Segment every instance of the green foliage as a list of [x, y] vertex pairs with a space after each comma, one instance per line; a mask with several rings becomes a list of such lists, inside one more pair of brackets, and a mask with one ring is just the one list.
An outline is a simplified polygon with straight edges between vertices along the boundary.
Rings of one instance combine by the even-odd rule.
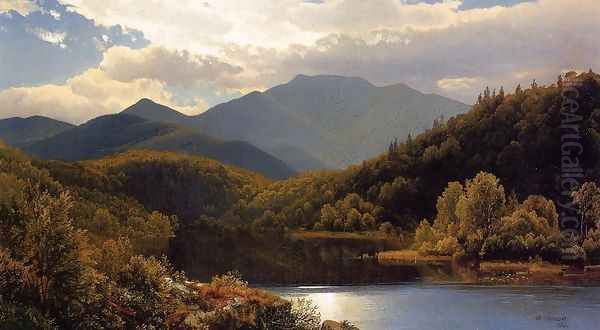
[[525, 260], [540, 256], [546, 260], [557, 261], [560, 257], [560, 233], [558, 227], [549, 225], [548, 220], [541, 215], [529, 210], [526, 207], [522, 206], [509, 216], [503, 217], [501, 225], [491, 236], [487, 238], [481, 252], [481, 256], [486, 259], [510, 259]]
[[503, 186], [499, 184], [499, 180], [492, 174], [481, 172], [473, 179], [467, 181], [464, 194], [460, 198], [456, 207], [456, 213], [459, 221], [460, 229], [460, 235], [464, 236], [473, 231], [483, 229], [486, 234], [493, 230], [504, 213], [506, 200]]
[[573, 202], [578, 208], [582, 220], [584, 235], [587, 235], [587, 231], [591, 228], [600, 228], [600, 188], [598, 188], [594, 182], [586, 182], [577, 190], [572, 192]]
[[[561, 110], [563, 99], [560, 86], [536, 86], [526, 90], [519, 88], [514, 94], [494, 93], [488, 89], [468, 113], [456, 116], [442, 123], [438, 123], [428, 131], [401, 143], [393, 142], [386, 154], [363, 163], [359, 168], [346, 171], [350, 181], [339, 187], [351, 189], [341, 193], [357, 193], [365, 200], [383, 208], [382, 218], [404, 229], [414, 229], [421, 218], [433, 218], [436, 213], [436, 199], [450, 182], [472, 178], [482, 171], [495, 174], [505, 187], [507, 192], [515, 192], [516, 197], [521, 200], [530, 195], [542, 195], [557, 202], [561, 195], [561, 190], [555, 183], [559, 181], [562, 158], [556, 147], [561, 145]], [[579, 157], [580, 167], [591, 169], [586, 174], [588, 180], [598, 176], [600, 153], [598, 134], [600, 119], [596, 110], [600, 108], [600, 78], [593, 73], [565, 78], [564, 86], [576, 84], [580, 95], [574, 100], [581, 106], [576, 114], [581, 116], [580, 129], [584, 153]], [[392, 188], [398, 178], [408, 183], [409, 188], [395, 194]], [[475, 242], [479, 234], [474, 234], [471, 241]], [[334, 190], [334, 196], [342, 195]]]
[[415, 247], [421, 254], [456, 255], [488, 259], [510, 259], [525, 260], [539, 256], [547, 260], [555, 261], [560, 258], [562, 245], [558, 222], [558, 215], [554, 203], [541, 196], [530, 196], [521, 204], [517, 204], [510, 213], [507, 205], [503, 187], [494, 175], [482, 172], [473, 179], [467, 180], [464, 190], [460, 183], [451, 182], [438, 199], [438, 214], [432, 227], [425, 219], [417, 228], [415, 234]]
[[585, 254], [588, 259], [594, 262], [600, 261], [600, 230], [596, 229], [589, 232], [582, 245], [583, 249], [585, 250]]
[[437, 214], [435, 219], [434, 226], [437, 230], [447, 232], [451, 234], [456, 235], [458, 228], [459, 221], [457, 211], [458, 204], [461, 198], [464, 194], [464, 187], [458, 182], [450, 182], [442, 194], [438, 199], [436, 204]]
[[318, 230], [339, 231], [344, 231], [348, 232], [370, 230], [376, 230], [379, 222], [375, 216], [369, 212], [376, 212], [372, 203], [366, 202], [357, 194], [348, 194], [345, 198], [337, 201], [334, 205], [330, 204], [325, 204], [321, 209], [320, 221], [314, 225], [314, 229]]
[[[263, 181], [245, 173], [232, 171], [211, 161], [165, 154], [134, 153], [107, 161], [72, 164], [57, 162], [35, 162], [11, 149], [0, 147], [0, 327], [45, 329], [66, 328], [100, 329], [107, 328], [176, 328], [181, 318], [188, 314], [187, 305], [191, 302], [206, 307], [205, 297], [198, 294], [181, 273], [176, 272], [166, 259], [140, 256], [166, 253], [177, 226], [176, 217], [150, 211], [136, 200], [142, 192], [134, 189], [141, 174], [155, 175], [148, 168], [160, 168], [163, 161], [169, 170], [181, 170], [181, 174], [193, 187], [182, 190], [206, 186], [207, 191], [218, 192], [215, 187], [228, 180], [226, 187], [231, 195], [249, 193], [246, 183], [260, 185]], [[259, 301], [243, 315], [260, 322], [267, 328], [272, 328], [268, 315], [280, 308], [287, 308], [288, 314], [292, 315], [290, 303], [274, 299]], [[245, 295], [250, 289], [245, 285], [237, 285], [236, 295]], [[168, 176], [153, 182], [160, 185], [169, 185]], [[227, 274], [220, 281], [229, 287], [233, 285]], [[172, 187], [171, 193], [182, 193], [179, 187]], [[176, 211], [179, 204], [166, 205]], [[154, 200], [144, 200], [151, 207]], [[211, 212], [222, 212], [209, 207]]]
[[117, 275], [117, 284], [119, 285], [118, 300], [118, 304], [121, 308], [133, 310], [136, 313], [130, 317], [124, 319], [126, 328], [143, 327], [143, 328], [160, 327], [167, 323], [168, 316], [174, 312], [175, 306], [169, 303], [168, 295], [170, 288], [170, 279], [171, 273], [168, 266], [164, 262], [153, 257], [147, 258], [140, 256], [134, 256], [129, 261], [127, 265]]

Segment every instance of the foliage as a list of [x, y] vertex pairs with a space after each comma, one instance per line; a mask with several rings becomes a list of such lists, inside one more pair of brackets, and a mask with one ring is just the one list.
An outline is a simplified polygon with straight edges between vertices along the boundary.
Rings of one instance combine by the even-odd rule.
[[600, 261], [600, 230], [596, 229], [591, 231], [590, 231], [588, 235], [583, 242], [582, 246], [585, 252], [586, 257], [592, 261], [596, 262]]
[[[564, 99], [561, 94], [566, 85], [576, 86], [579, 93], [572, 101], [578, 104], [577, 118], [584, 152], [579, 157], [579, 167], [588, 169], [584, 174], [584, 180], [591, 180], [598, 177], [600, 154], [598, 129], [600, 122], [596, 109], [600, 108], [600, 77], [592, 72], [579, 75], [571, 74], [565, 78], [562, 85], [537, 86], [527, 89], [519, 89], [513, 93], [485, 93], [469, 112], [438, 123], [428, 131], [417, 136], [409, 136], [404, 143], [393, 142], [386, 154], [367, 161], [360, 166], [346, 171], [349, 181], [339, 187], [346, 190], [341, 193], [357, 193], [365, 200], [383, 208], [382, 218], [404, 229], [414, 229], [422, 218], [433, 218], [436, 213], [446, 216], [437, 208], [437, 198], [449, 183], [475, 177], [481, 171], [495, 174], [502, 183], [506, 192], [514, 192], [517, 199], [522, 200], [531, 195], [542, 195], [557, 203], [561, 195], [561, 190], [556, 183], [560, 181], [561, 153], [556, 151], [556, 146], [561, 146], [562, 103]], [[395, 194], [389, 191], [397, 180], [408, 183]], [[333, 191], [334, 195], [341, 196], [340, 192]]]
[[[41, 329], [72, 328], [96, 329], [109, 328], [180, 328], [182, 320], [192, 313], [188, 306], [193, 303], [204, 308], [218, 308], [207, 303], [211, 298], [204, 295], [165, 259], [152, 256], [165, 253], [177, 227], [176, 217], [164, 215], [154, 210], [150, 211], [137, 200], [139, 191], [131, 190], [132, 180], [138, 176], [132, 162], [145, 162], [149, 157], [150, 168], [163, 161], [175, 167], [164, 166], [177, 171], [177, 163], [182, 162], [183, 176], [200, 171], [204, 164], [202, 159], [156, 154], [131, 154], [118, 161], [71, 164], [56, 162], [37, 162], [7, 147], [0, 147], [0, 328], [37, 328]], [[249, 288], [236, 276], [227, 274], [215, 280], [214, 287], [227, 287], [233, 299], [252, 296], [259, 297], [243, 312], [243, 317], [264, 328], [271, 328], [275, 321], [270, 315], [283, 315], [296, 322], [290, 303]], [[213, 168], [233, 181], [246, 182], [252, 177], [230, 173], [219, 164]], [[232, 194], [245, 191], [241, 184], [229, 184]], [[234, 325], [242, 322], [240, 314], [232, 314]], [[152, 175], [141, 164], [142, 173]], [[159, 179], [160, 184], [168, 185], [167, 181]], [[190, 178], [190, 184], [198, 184]]]
[[459, 221], [459, 227], [458, 238], [464, 241], [468, 241], [465, 245], [465, 252], [469, 255], [476, 255], [480, 250], [484, 240], [497, 228], [500, 218], [505, 213], [505, 204], [506, 200], [503, 186], [499, 184], [499, 180], [492, 174], [481, 172], [473, 179], [466, 182], [465, 192], [459, 199], [456, 209], [456, 215]]
[[527, 259], [538, 257], [554, 261], [560, 258], [562, 245], [558, 222], [558, 215], [554, 203], [541, 196], [530, 196], [513, 210], [507, 206], [503, 187], [494, 175], [482, 172], [472, 180], [468, 180], [463, 190], [461, 183], [451, 182], [438, 200], [438, 214], [432, 227], [425, 219], [417, 228], [415, 234], [415, 246], [421, 254], [467, 256], [488, 259]]
[[317, 230], [342, 231], [352, 232], [354, 231], [375, 230], [378, 223], [376, 219], [370, 212], [374, 211], [373, 204], [366, 202], [357, 194], [348, 194], [345, 198], [337, 201], [334, 205], [326, 204], [321, 208], [321, 214], [320, 221], [315, 224], [314, 228]]
[[573, 199], [573, 202], [577, 207], [582, 220], [584, 236], [586, 236], [589, 228], [600, 228], [600, 188], [598, 188], [594, 182], [586, 182], [577, 190], [573, 191], [572, 195]]

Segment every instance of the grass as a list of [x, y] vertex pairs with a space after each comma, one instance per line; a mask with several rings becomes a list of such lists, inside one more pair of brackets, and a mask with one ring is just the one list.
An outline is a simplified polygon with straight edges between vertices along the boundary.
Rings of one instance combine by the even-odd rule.
[[448, 262], [452, 260], [452, 257], [448, 256], [432, 256], [430, 255], [426, 256], [420, 255], [417, 251], [413, 250], [398, 250], [394, 251], [386, 251], [378, 253], [378, 258], [383, 261], [402, 262], [420, 263], [433, 262]]
[[398, 238], [393, 236], [389, 236], [383, 233], [379, 232], [341, 232], [319, 231], [306, 231], [299, 230], [291, 232], [291, 238], [294, 239], [344, 239], [367, 240], [398, 240]]

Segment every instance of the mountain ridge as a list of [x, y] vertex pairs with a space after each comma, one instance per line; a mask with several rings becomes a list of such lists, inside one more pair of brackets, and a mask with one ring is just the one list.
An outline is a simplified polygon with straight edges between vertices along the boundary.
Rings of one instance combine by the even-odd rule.
[[362, 78], [333, 75], [320, 75], [312, 76], [299, 74], [287, 83], [275, 86], [263, 92], [255, 91], [238, 98], [214, 106], [201, 114], [193, 116], [166, 114], [155, 114], [141, 106], [127, 111], [148, 119], [171, 122], [191, 127], [210, 135], [226, 140], [241, 140], [246, 141], [278, 157], [298, 171], [328, 168], [343, 168], [370, 158], [385, 150], [391, 140], [426, 131], [438, 117], [450, 117], [467, 111], [470, 106], [437, 94], [425, 94], [403, 83], [377, 86]]
[[24, 151], [41, 158], [74, 161], [99, 158], [133, 149], [150, 149], [162, 151], [174, 151], [200, 155], [256, 172], [273, 179], [282, 179], [294, 175], [294, 171], [287, 166], [284, 162], [244, 141], [224, 141], [196, 131], [190, 128], [170, 123], [152, 121], [134, 115], [121, 113], [103, 116], [90, 120], [84, 124], [49, 138], [24, 147]]
[[0, 119], [0, 139], [11, 145], [18, 146], [22, 146], [36, 142], [60, 133], [76, 126], [65, 122], [42, 116], [36, 115], [37, 116], [24, 117], [13, 117], [4, 119]]

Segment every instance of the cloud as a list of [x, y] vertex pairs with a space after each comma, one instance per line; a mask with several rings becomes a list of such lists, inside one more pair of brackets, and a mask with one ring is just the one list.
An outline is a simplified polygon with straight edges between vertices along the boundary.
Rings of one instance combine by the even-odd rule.
[[174, 101], [174, 96], [166, 88], [164, 83], [151, 79], [136, 79], [129, 82], [123, 82], [111, 79], [105, 72], [99, 69], [89, 69], [83, 73], [67, 80], [64, 84], [59, 85], [51, 84], [34, 87], [19, 87], [6, 89], [0, 92], [0, 102], [3, 106], [0, 110], [0, 118], [17, 116], [24, 117], [35, 115], [41, 115], [78, 124], [101, 115], [112, 114], [120, 111], [144, 97], [149, 98], [188, 114], [196, 114], [206, 110], [207, 105], [201, 98], [196, 98], [194, 106], [182, 106]]
[[285, 48], [291, 43], [310, 43], [322, 36], [318, 33], [307, 31], [289, 21], [295, 9], [302, 6], [322, 7], [311, 3], [307, 3], [300, 0], [262, 0], [244, 1], [222, 0], [209, 2], [184, 0], [175, 3], [168, 1], [152, 1], [152, 5], [148, 5], [148, 0], [110, 0], [106, 1], [88, 0], [68, 0], [75, 6], [75, 10], [104, 24], [117, 24], [125, 22], [130, 26], [143, 31], [148, 38], [154, 43], [174, 49], [186, 49], [192, 52], [206, 53], [211, 52], [216, 55], [224, 43], [234, 43], [240, 45], [260, 45], [268, 47]]
[[125, 47], [113, 47], [107, 51], [100, 66], [111, 78], [126, 82], [141, 78], [157, 79], [171, 86], [180, 86], [189, 87], [198, 82], [211, 82], [223, 87], [229, 85], [234, 76], [242, 72], [242, 68], [224, 62], [216, 57], [193, 54], [187, 51], [170, 50], [160, 46], [153, 46], [138, 50]]
[[450, 91], [472, 90], [474, 86], [478, 86], [482, 79], [475, 77], [476, 78], [468, 77], [461, 77], [459, 78], [447, 78], [441, 79], [437, 81], [437, 86], [443, 90]]
[[[364, 77], [379, 85], [404, 82], [426, 91], [438, 92], [467, 101], [473, 100], [482, 86], [472, 86], [472, 90], [460, 93], [439, 87], [438, 81], [460, 77], [487, 77], [481, 83], [501, 83], [499, 79], [507, 79], [506, 85], [521, 81], [512, 73], [527, 71], [541, 72], [540, 80], [550, 79], [565, 66], [588, 66], [593, 52], [577, 53], [551, 45], [569, 45], [596, 50], [594, 40], [578, 40], [592, 35], [590, 30], [574, 24], [580, 15], [592, 29], [598, 26], [592, 13], [598, 11], [592, 0], [582, 0], [575, 9], [569, 0], [542, 0], [535, 2], [516, 0], [483, 0], [405, 1], [391, 0], [369, 1], [355, 0], [301, 1], [295, 0], [238, 2], [223, 0], [205, 5], [201, 2], [184, 1], [181, 6], [173, 6], [166, 2], [160, 2], [150, 8], [141, 6], [141, 0], [113, 0], [102, 3], [90, 0], [73, 0], [79, 10], [108, 24], [125, 21], [145, 31], [154, 43], [172, 49], [188, 49], [189, 53], [165, 53], [160, 55], [172, 59], [167, 67], [171, 70], [177, 65], [189, 69], [171, 73], [156, 73], [155, 78], [170, 83], [191, 84], [200, 74], [220, 88], [235, 88], [244, 92], [254, 89], [263, 89], [287, 81], [298, 73], [355, 75]], [[149, 71], [133, 60], [121, 60], [133, 69], [106, 70], [117, 79], [140, 76], [132, 70]], [[208, 57], [195, 57], [194, 53], [212, 54], [209, 61], [219, 64], [206, 68], [216, 68], [215, 74], [201, 70], [192, 62], [203, 63]], [[215, 24], [201, 28], [208, 19]]]
[[[541, 0], [534, 3], [525, 3], [518, 6], [472, 10], [468, 12], [487, 12], [487, 19], [467, 20], [442, 28], [429, 29], [377, 30], [364, 37], [339, 33], [331, 34], [310, 45], [293, 45], [285, 49], [248, 46], [230, 45], [224, 51], [225, 57], [244, 68], [240, 83], [248, 86], [269, 85], [286, 81], [298, 73], [317, 74], [337, 74], [363, 77], [379, 85], [404, 82], [426, 92], [436, 92], [471, 103], [485, 86], [512, 88], [518, 83], [529, 84], [535, 77], [541, 82], [552, 82], [562, 70], [570, 68], [583, 69], [600, 67], [600, 45], [595, 38], [600, 32], [600, 22], [596, 19], [600, 14], [600, 8], [595, 0], [581, 0], [575, 7], [570, 0]], [[486, 77], [478, 82], [470, 81], [470, 89], [463, 83], [463, 90], [443, 88], [438, 82], [448, 83], [461, 77]]]
[[120, 45], [136, 48], [143, 47], [149, 43], [140, 31], [128, 29], [119, 25], [107, 26], [97, 25], [94, 21], [83, 16], [55, 0], [33, 1], [24, 0], [12, 1], [0, 0], [0, 9], [11, 9], [0, 14], [0, 84], [0, 90], [5, 88], [50, 83], [62, 83], [68, 78], [95, 66], [101, 61], [104, 50], [115, 45]]
[[17, 0], [0, 0], [0, 13], [3, 12], [15, 11], [22, 15], [26, 15], [30, 12], [39, 8], [35, 3], [31, 1]]
[[[378, 85], [403, 82], [423, 91], [439, 93], [471, 103], [487, 84], [492, 88], [504, 85], [507, 90], [519, 83], [528, 84], [534, 78], [543, 83], [553, 81], [558, 73], [567, 69], [585, 70], [600, 66], [600, 43], [595, 39], [600, 33], [600, 8], [595, 0], [578, 0], [576, 7], [571, 0], [542, 0], [527, 2], [512, 0], [446, 0], [442, 1], [392, 0], [369, 1], [349, 0], [303, 1], [299, 0], [201, 1], [183, 0], [176, 5], [166, 1], [153, 1], [151, 7], [143, 0], [69, 0], [77, 7], [66, 7], [53, 0], [48, 0], [40, 10], [33, 10], [26, 17], [15, 12], [0, 17], [0, 58], [9, 66], [0, 66], [0, 90], [4, 79], [12, 86], [52, 83], [41, 87], [68, 87], [76, 97], [86, 93], [73, 90], [72, 79], [65, 83], [65, 77], [90, 75], [88, 69], [98, 70], [103, 76], [102, 84], [132, 88], [143, 82], [159, 87], [149, 90], [171, 104], [179, 105], [184, 111], [197, 112], [205, 104], [212, 105], [255, 89], [264, 89], [287, 81], [299, 74], [334, 74], [363, 77]], [[120, 109], [90, 95], [85, 100], [101, 103], [99, 112]], [[121, 22], [145, 32], [120, 27]], [[144, 48], [146, 37], [152, 40], [152, 45]], [[82, 22], [64, 28], [64, 22]]]

